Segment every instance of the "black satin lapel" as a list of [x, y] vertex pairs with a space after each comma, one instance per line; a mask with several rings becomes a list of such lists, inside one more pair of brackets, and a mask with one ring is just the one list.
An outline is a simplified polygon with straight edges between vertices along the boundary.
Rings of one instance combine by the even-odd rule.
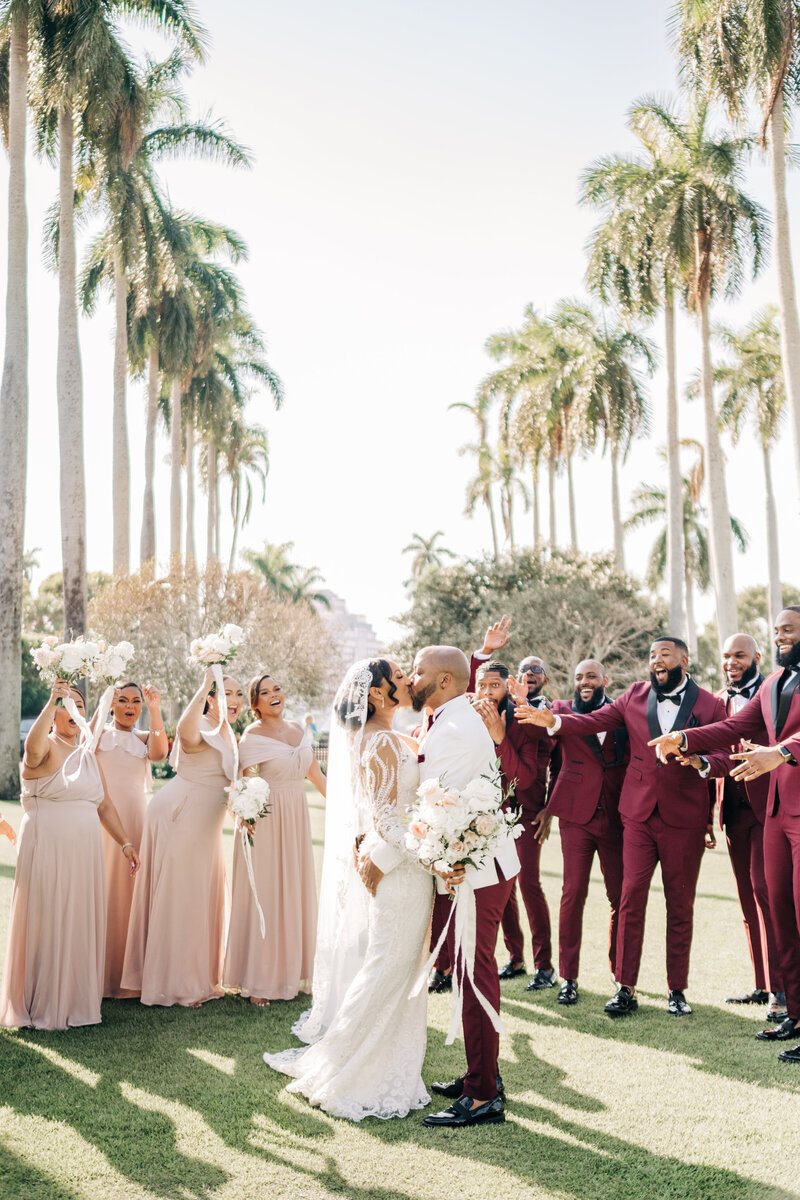
[[788, 679], [781, 693], [778, 707], [777, 718], [775, 724], [776, 735], [779, 739], [787, 718], [797, 686], [789, 686]]
[[615, 760], [611, 763], [607, 765], [607, 769], [617, 767], [623, 764], [625, 752], [628, 740], [628, 732], [625, 728], [615, 730], [613, 735], [615, 743]]
[[601, 764], [606, 765], [603, 756], [602, 748], [597, 735], [592, 734], [585, 737], [585, 742], [594, 755], [600, 760]]
[[651, 738], [656, 738], [661, 736], [661, 728], [658, 720], [657, 705], [657, 700], [655, 690], [651, 687], [647, 700], [647, 722]]
[[687, 683], [686, 689], [676, 717], [670, 731], [682, 730], [685, 729], [692, 713], [692, 710], [699, 694], [699, 687], [692, 678]]
[[771, 685], [770, 697], [771, 713], [773, 726], [777, 735], [778, 713], [778, 690], [783, 674], [776, 676]]

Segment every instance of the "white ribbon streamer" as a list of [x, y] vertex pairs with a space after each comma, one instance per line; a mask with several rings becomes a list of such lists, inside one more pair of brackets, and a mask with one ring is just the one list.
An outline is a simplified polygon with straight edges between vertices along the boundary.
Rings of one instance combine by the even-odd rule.
[[[92, 752], [92, 732], [90, 726], [78, 709], [72, 697], [68, 694], [63, 700], [63, 705], [73, 720], [78, 726], [81, 733], [81, 739], [78, 747], [83, 751]], [[70, 775], [65, 774], [64, 778], [69, 782], [73, 782], [77, 779], [82, 767], [83, 753], [79, 756], [77, 771]]]
[[259, 917], [260, 929], [262, 940], [265, 939], [265, 920], [263, 912], [257, 893], [252, 861], [252, 851], [244, 822], [240, 826], [241, 844], [247, 870], [250, 886]]
[[477, 915], [475, 893], [471, 884], [465, 879], [456, 889], [452, 903], [451, 910], [438, 941], [408, 999], [416, 997], [427, 983], [428, 974], [433, 967], [446, 938], [450, 924], [455, 914], [454, 952], [452, 968], [453, 990], [453, 1000], [450, 1023], [445, 1044], [450, 1045], [455, 1041], [461, 1022], [463, 1007], [463, 992], [465, 975], [477, 1000], [489, 1018], [495, 1030], [501, 1035], [504, 1031], [499, 1015], [475, 984], [474, 971], [477, 937]]
[[101, 738], [105, 730], [105, 726], [111, 709], [115, 691], [115, 685], [111, 684], [104, 691], [100, 699], [95, 719], [95, 725], [94, 732], [91, 736], [90, 747], [91, 752], [96, 752]]

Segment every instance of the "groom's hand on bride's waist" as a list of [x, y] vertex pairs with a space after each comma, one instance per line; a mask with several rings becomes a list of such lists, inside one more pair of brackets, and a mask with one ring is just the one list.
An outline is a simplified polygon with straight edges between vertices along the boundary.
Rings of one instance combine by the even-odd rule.
[[365, 853], [358, 861], [358, 871], [361, 879], [371, 896], [375, 896], [378, 885], [384, 874], [371, 860], [369, 853]]

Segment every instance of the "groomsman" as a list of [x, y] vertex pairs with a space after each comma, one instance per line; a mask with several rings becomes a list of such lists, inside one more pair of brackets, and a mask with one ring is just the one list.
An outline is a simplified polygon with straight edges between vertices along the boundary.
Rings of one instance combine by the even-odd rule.
[[[560, 740], [562, 758], [560, 770], [548, 800], [548, 815], [558, 817], [563, 864], [563, 882], [559, 922], [559, 969], [563, 981], [557, 999], [563, 1005], [574, 1005], [578, 998], [578, 976], [584, 908], [588, 893], [592, 862], [597, 852], [610, 908], [609, 939], [609, 958], [612, 974], [615, 966], [618, 919], [623, 877], [623, 831], [619, 813], [619, 799], [630, 754], [627, 731], [622, 727], [611, 733], [563, 736]], [[609, 681], [604, 666], [595, 660], [583, 660], [575, 669], [575, 688], [572, 701], [554, 700], [551, 712], [559, 715], [592, 713], [612, 703], [605, 691]]]
[[[535, 775], [526, 771], [523, 779], [519, 780], [514, 802], [520, 810], [523, 833], [516, 843], [521, 865], [518, 880], [531, 931], [534, 971], [526, 990], [543, 990], [554, 986], [557, 981], [552, 959], [552, 939], [550, 915], [540, 876], [541, 847], [549, 836], [551, 819], [546, 807], [548, 780], [552, 788], [561, 754], [558, 745], [550, 739], [536, 739], [528, 753], [531, 762], [535, 754], [536, 767]], [[525, 974], [523, 953], [524, 939], [520, 922], [517, 895], [514, 888], [503, 915], [502, 927], [509, 960], [499, 973], [501, 980]], [[548, 683], [547, 667], [539, 656], [531, 655], [520, 661], [516, 681], [526, 689], [527, 701], [530, 706], [550, 708], [542, 692]], [[481, 650], [473, 653], [471, 666], [474, 679], [478, 668], [508, 643], [512, 618], [505, 615], [488, 629]], [[528, 732], [517, 728], [517, 744], [521, 745]]]
[[650, 737], [724, 717], [723, 703], [687, 675], [689, 661], [687, 644], [675, 636], [660, 636], [650, 648], [650, 682], [633, 683], [619, 699], [588, 714], [556, 714], [520, 705], [516, 711], [517, 720], [545, 727], [552, 736], [583, 736], [626, 729], [630, 740], [630, 758], [621, 792], [619, 809], [623, 825], [623, 879], [616, 949], [617, 992], [604, 1008], [612, 1018], [632, 1013], [639, 1007], [635, 991], [640, 966], [649, 886], [656, 867], [660, 863], [667, 911], [667, 953], [668, 1011], [674, 1015], [688, 1015], [692, 1011], [686, 1000], [696, 886], [705, 845], [713, 848], [712, 800], [707, 777], [724, 773], [728, 766], [727, 755], [687, 760], [696, 770], [688, 771], [678, 762], [664, 767], [648, 747]]
[[[754, 973], [754, 990], [743, 995], [728, 997], [727, 1004], [771, 1004], [766, 1017], [780, 1021], [787, 1015], [784, 1009], [785, 1001], [778, 975], [778, 954], [770, 911], [767, 884], [764, 868], [763, 835], [769, 789], [769, 776], [765, 774], [747, 784], [728, 775], [716, 780], [719, 823], [725, 832]], [[747, 634], [738, 633], [727, 639], [723, 649], [722, 664], [726, 685], [718, 694], [724, 705], [728, 716], [734, 716], [757, 694], [765, 679], [759, 669], [761, 655], [755, 640]], [[751, 739], [762, 746], [768, 743], [767, 734], [763, 730]], [[737, 742], [732, 749], [740, 752], [742, 744]]]
[[[777, 670], [768, 677], [752, 700], [734, 715], [700, 729], [696, 728], [656, 738], [653, 742], [661, 759], [682, 752], [690, 754], [743, 741], [744, 749], [731, 757], [739, 763], [731, 775], [748, 786], [764, 774], [770, 774], [763, 839], [764, 863], [779, 961], [778, 965], [786, 996], [787, 1017], [777, 1026], [757, 1033], [759, 1041], [793, 1040], [800, 1032], [800, 815], [800, 773], [795, 769], [800, 761], [800, 607], [791, 606], [779, 612], [774, 626]], [[778, 1055], [784, 1061], [800, 1063], [800, 1044]], [[753, 744], [754, 737], [767, 735], [767, 745]]]

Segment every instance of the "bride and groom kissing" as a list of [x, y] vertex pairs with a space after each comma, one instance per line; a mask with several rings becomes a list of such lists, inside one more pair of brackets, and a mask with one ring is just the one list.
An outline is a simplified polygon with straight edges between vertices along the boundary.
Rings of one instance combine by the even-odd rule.
[[[439, 778], [456, 790], [494, 771], [497, 751], [484, 723], [467, 698], [470, 670], [466, 656], [454, 646], [429, 646], [417, 652], [410, 678], [390, 659], [374, 659], [351, 666], [337, 693], [332, 712], [323, 864], [312, 1008], [301, 1017], [292, 1030], [307, 1046], [262, 1056], [269, 1066], [294, 1078], [287, 1088], [332, 1115], [358, 1121], [366, 1117], [403, 1117], [432, 1103], [421, 1077], [427, 1034], [425, 975], [435, 878], [436, 904], [443, 905], [460, 886], [473, 889], [475, 901], [475, 949], [472, 979], [455, 940], [454, 920], [449, 921], [447, 939], [461, 995], [466, 1072], [449, 1083], [432, 1083], [431, 1090], [453, 1102], [441, 1112], [426, 1114], [422, 1124], [434, 1128], [499, 1123], [505, 1120], [505, 1095], [498, 1068], [500, 991], [495, 952], [498, 927], [520, 866], [511, 830], [489, 864], [430, 875], [406, 844], [406, 814], [422, 781]], [[411, 707], [425, 715], [418, 742], [392, 729], [397, 707]]]

